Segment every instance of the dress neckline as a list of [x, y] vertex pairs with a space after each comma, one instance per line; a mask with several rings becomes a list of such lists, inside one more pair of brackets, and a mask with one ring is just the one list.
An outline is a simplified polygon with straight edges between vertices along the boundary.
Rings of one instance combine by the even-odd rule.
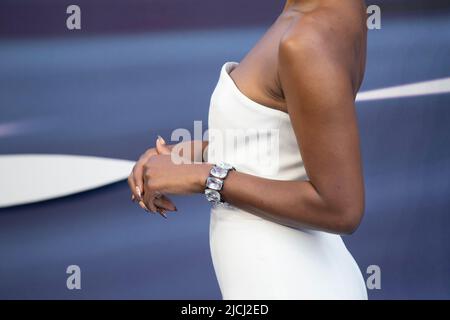
[[289, 114], [283, 111], [269, 107], [265, 105], [259, 103], [251, 99], [241, 91], [230, 75], [230, 73], [235, 67], [239, 65], [239, 62], [229, 61], [224, 64], [221, 71], [221, 75], [230, 86], [235, 93], [238, 98], [245, 104], [250, 106], [256, 110], [275, 116], [290, 119]]

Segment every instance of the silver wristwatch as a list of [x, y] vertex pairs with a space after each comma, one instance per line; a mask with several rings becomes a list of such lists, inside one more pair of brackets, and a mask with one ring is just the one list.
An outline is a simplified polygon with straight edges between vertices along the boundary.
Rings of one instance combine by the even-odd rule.
[[208, 201], [215, 205], [219, 204], [223, 204], [225, 203], [222, 199], [220, 192], [223, 189], [224, 181], [227, 176], [229, 171], [235, 170], [234, 166], [222, 162], [217, 164], [213, 165], [206, 180], [204, 193]]

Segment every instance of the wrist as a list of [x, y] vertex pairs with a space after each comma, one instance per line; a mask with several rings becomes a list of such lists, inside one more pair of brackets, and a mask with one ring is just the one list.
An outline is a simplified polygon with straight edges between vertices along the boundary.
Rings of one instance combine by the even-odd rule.
[[198, 193], [203, 193], [205, 189], [205, 184], [206, 180], [208, 177], [211, 169], [213, 165], [208, 163], [202, 163], [193, 165], [197, 167], [196, 173], [195, 186], [195, 192]]
[[205, 182], [205, 187], [204, 192], [207, 200], [214, 205], [229, 205], [224, 199], [221, 193], [224, 187], [225, 181], [230, 172], [237, 170], [233, 166], [225, 162], [221, 162], [210, 166], [209, 174]]

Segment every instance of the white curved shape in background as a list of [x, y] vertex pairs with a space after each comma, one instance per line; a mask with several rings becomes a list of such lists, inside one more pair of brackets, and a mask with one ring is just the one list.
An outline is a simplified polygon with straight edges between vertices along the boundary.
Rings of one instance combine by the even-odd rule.
[[371, 90], [359, 93], [356, 98], [356, 101], [366, 101], [397, 98], [418, 96], [450, 93], [450, 77], [440, 79], [420, 82], [409, 84], [395, 86], [381, 89]]
[[52, 199], [73, 194], [103, 186], [125, 179], [130, 173], [135, 162], [126, 160], [103, 158], [99, 157], [49, 154], [19, 154], [17, 155], [0, 155], [0, 208]]

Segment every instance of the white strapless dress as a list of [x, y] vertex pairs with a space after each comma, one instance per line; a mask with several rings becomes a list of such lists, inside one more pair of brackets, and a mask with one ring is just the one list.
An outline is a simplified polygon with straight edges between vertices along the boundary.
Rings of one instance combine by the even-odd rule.
[[[291, 228], [257, 216], [247, 211], [231, 206], [216, 206], [211, 209], [210, 226], [210, 245], [213, 263], [223, 299], [368, 299], [364, 280], [358, 266], [339, 235], [315, 230]], [[209, 145], [207, 155], [208, 162], [213, 163], [222, 161], [232, 164], [238, 171], [266, 178], [281, 180], [308, 180], [288, 114], [259, 104], [245, 96], [237, 87], [229, 74], [238, 63], [234, 62], [226, 62], [222, 67], [219, 80], [211, 98], [209, 113]]]

